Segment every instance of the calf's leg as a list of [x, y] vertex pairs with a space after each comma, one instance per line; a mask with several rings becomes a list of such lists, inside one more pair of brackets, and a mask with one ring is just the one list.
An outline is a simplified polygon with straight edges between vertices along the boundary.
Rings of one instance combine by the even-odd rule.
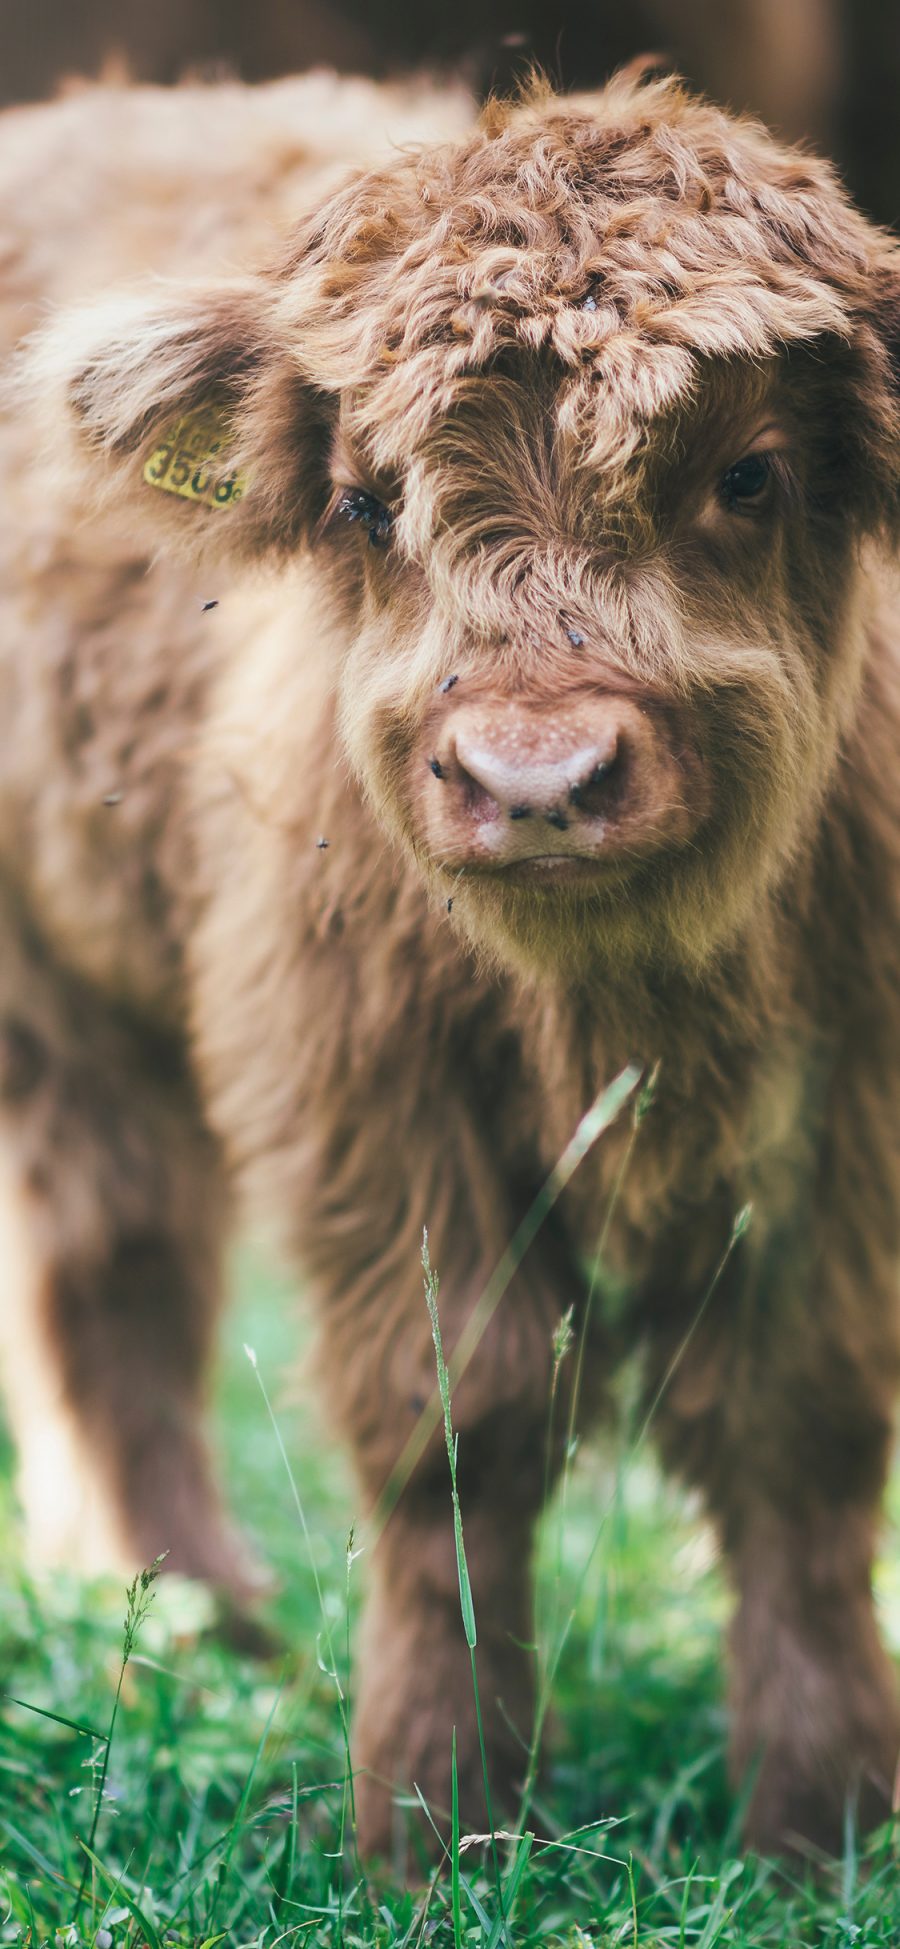
[[[394, 1473], [437, 1382], [421, 1265], [422, 1226], [427, 1220], [432, 1263], [440, 1279], [439, 1311], [448, 1359], [529, 1196], [510, 1194], [483, 1142], [486, 1119], [470, 1117], [443, 1092], [439, 1117], [426, 1113], [389, 1147], [336, 1137], [322, 1154], [323, 1177], [307, 1201], [317, 1225], [303, 1252], [324, 1292], [323, 1368], [334, 1411], [352, 1446], [366, 1504], [376, 1517], [375, 1543], [368, 1560], [369, 1593], [362, 1629], [353, 1743], [360, 1842], [367, 1854], [389, 1854], [405, 1821], [399, 1802], [417, 1786], [444, 1828], [450, 1803], [452, 1733], [456, 1730], [461, 1816], [468, 1829], [485, 1831], [486, 1813], [470, 1660], [461, 1614], [448, 1463], [440, 1426], [400, 1488]], [[532, 1536], [544, 1492], [554, 1327], [570, 1302], [581, 1298], [581, 1281], [562, 1238], [548, 1228], [521, 1266], [453, 1391], [460, 1501], [478, 1632], [476, 1659], [495, 1817], [514, 1813], [526, 1769], [533, 1710]]]
[[246, 1567], [218, 1503], [200, 1424], [205, 1372], [218, 1309], [223, 1200], [216, 1158], [175, 1047], [118, 1019], [89, 989], [59, 969], [24, 924], [7, 925], [0, 988], [0, 1244], [5, 1286], [0, 1305], [0, 1358], [20, 1461], [20, 1487], [34, 1555], [92, 1570], [132, 1571], [166, 1550], [168, 1567], [241, 1590]]
[[[434, 1453], [413, 1478], [375, 1549], [360, 1651], [360, 1677], [354, 1736], [360, 1840], [367, 1853], [388, 1854], [404, 1824], [396, 1798], [419, 1787], [439, 1827], [449, 1834], [452, 1734], [455, 1727], [461, 1815], [466, 1830], [486, 1832], [487, 1826], [470, 1657], [462, 1620], [446, 1457]], [[473, 1444], [471, 1427], [461, 1430], [460, 1489], [467, 1561], [477, 1623], [476, 1663], [494, 1818], [508, 1820], [515, 1812], [526, 1770], [534, 1707], [533, 1630], [530, 1562], [535, 1518], [538, 1512], [545, 1417], [526, 1415], [515, 1428], [512, 1449], [504, 1448], [503, 1433], [513, 1434], [509, 1417], [501, 1415], [490, 1437]], [[476, 1444], [480, 1451], [477, 1472], [468, 1467], [463, 1450]]]
[[658, 1434], [668, 1460], [703, 1489], [719, 1529], [738, 1598], [731, 1631], [732, 1766], [736, 1778], [753, 1780], [746, 1822], [748, 1838], [764, 1852], [808, 1844], [840, 1852], [848, 1803], [865, 1826], [887, 1817], [900, 1754], [900, 1714], [894, 1675], [877, 1630], [872, 1593], [872, 1566], [879, 1507], [890, 1455], [891, 1408], [898, 1370], [898, 1311], [892, 1255], [878, 1250], [877, 1224], [867, 1229], [868, 1212], [849, 1211], [833, 1185], [831, 1195], [786, 1232], [766, 1234], [765, 1211], [735, 1253], [705, 1316], [685, 1347], [691, 1312], [668, 1295], [669, 1326], [656, 1339], [652, 1388], [670, 1373], [657, 1415]]

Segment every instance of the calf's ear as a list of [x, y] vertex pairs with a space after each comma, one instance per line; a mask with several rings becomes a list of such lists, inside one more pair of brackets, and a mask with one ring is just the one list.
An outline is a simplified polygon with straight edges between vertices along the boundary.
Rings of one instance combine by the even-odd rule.
[[327, 502], [330, 419], [327, 399], [310, 386], [283, 332], [264, 276], [187, 286], [159, 284], [61, 314], [29, 342], [18, 373], [30, 408], [43, 424], [47, 461], [69, 492], [86, 504], [112, 506], [139, 538], [154, 546], [165, 540], [182, 553], [245, 558], [294, 550], [314, 527]]

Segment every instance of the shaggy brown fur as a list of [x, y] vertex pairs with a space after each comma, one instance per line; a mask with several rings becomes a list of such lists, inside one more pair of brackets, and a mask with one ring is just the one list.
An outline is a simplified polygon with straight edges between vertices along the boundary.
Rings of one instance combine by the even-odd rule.
[[[260, 273], [222, 265], [301, 185], [250, 94], [106, 97], [11, 119], [1, 144], [11, 337], [41, 297], [88, 293], [140, 258], [171, 280], [67, 312], [31, 346], [10, 393], [5, 433], [3, 873], [8, 912], [2, 1006], [11, 1249], [34, 1262], [10, 1341], [28, 1488], [49, 1546], [63, 1548], [57, 1504], [27, 1446], [34, 1399], [130, 1558], [169, 1546], [179, 1567], [239, 1584], [243, 1575], [209, 1483], [195, 1418], [214, 1310], [221, 1165], [272, 1209], [321, 1301], [324, 1376], [369, 1500], [377, 1498], [434, 1382], [418, 1250], [427, 1223], [451, 1346], [517, 1221], [593, 1096], [627, 1059], [662, 1067], [608, 1240], [632, 1293], [626, 1337], [642, 1340], [663, 1455], [704, 1492], [734, 1575], [733, 1750], [736, 1771], [758, 1763], [748, 1831], [759, 1844], [838, 1840], [848, 1790], [871, 1819], [888, 1807], [900, 1736], [893, 1679], [875, 1630], [869, 1572], [898, 1370], [900, 681], [887, 573], [898, 517], [897, 251], [851, 210], [827, 168], [666, 84], [621, 80], [599, 95], [494, 106], [461, 141], [403, 152], [323, 197]], [[553, 1324], [585, 1301], [584, 1273], [629, 1137], [619, 1128], [586, 1161], [527, 1257], [457, 1390], [461, 1486], [480, 1627], [481, 1682], [499, 1799], [513, 1798], [530, 1711], [528, 1546], [541, 1495]], [[443, 1457], [432, 1443], [374, 1552], [355, 1740], [364, 1845], [387, 1846], [397, 1782], [446, 1805], [451, 1723], [458, 1723], [465, 1818], [479, 1819], [479, 1788]], [[148, 486], [143, 469], [182, 416], [213, 403], [226, 433], [216, 467], [245, 490], [215, 509]], [[592, 1327], [583, 1416], [597, 1412], [617, 1345], [601, 1319]], [[743, 1205], [754, 1215], [699, 1321], [696, 1314]], [[196, 125], [235, 114], [222, 174]], [[61, 213], [68, 197], [90, 218], [75, 243]], [[75, 113], [91, 136], [84, 156], [66, 132]], [[183, 566], [150, 565], [167, 542]]]

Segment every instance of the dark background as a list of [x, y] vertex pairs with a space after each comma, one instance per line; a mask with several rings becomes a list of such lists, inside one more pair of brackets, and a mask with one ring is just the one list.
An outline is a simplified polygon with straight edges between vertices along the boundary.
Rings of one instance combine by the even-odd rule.
[[637, 55], [655, 54], [732, 107], [751, 107], [787, 138], [807, 138], [834, 157], [865, 211], [890, 224], [900, 218], [900, 0], [617, 0], [445, 0], [132, 0], [0, 0], [0, 104], [44, 99], [73, 77], [113, 73], [144, 81], [172, 83], [184, 75], [237, 73], [251, 82], [318, 65], [381, 76], [420, 71], [460, 70], [479, 92], [508, 87], [533, 59], [564, 87], [595, 87], [618, 64]]

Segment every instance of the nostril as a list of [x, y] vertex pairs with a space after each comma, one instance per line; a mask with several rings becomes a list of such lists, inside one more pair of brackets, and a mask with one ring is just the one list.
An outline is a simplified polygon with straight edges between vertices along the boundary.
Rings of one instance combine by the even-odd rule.
[[435, 777], [440, 780], [444, 780], [446, 776], [445, 770], [439, 759], [435, 756], [430, 759], [430, 769]]
[[581, 806], [588, 792], [595, 787], [602, 786], [613, 769], [615, 760], [598, 764], [588, 778], [570, 787], [569, 798], [571, 803], [576, 806]]
[[482, 782], [473, 766], [471, 771], [463, 761], [457, 748], [449, 773], [444, 770], [444, 777], [449, 776], [456, 800], [464, 806], [467, 814], [480, 822], [493, 822], [500, 816], [501, 808], [494, 793]]
[[515, 821], [524, 819], [531, 816], [531, 807], [525, 804], [518, 804], [511, 807], [509, 811], [509, 819]]
[[623, 781], [624, 769], [622, 750], [620, 746], [611, 757], [596, 764], [587, 777], [570, 787], [569, 796], [570, 804], [579, 812], [588, 816], [600, 816], [609, 812], [618, 795]]
[[562, 810], [557, 807], [548, 811], [545, 815], [546, 823], [552, 827], [560, 831], [567, 831], [569, 822]]

